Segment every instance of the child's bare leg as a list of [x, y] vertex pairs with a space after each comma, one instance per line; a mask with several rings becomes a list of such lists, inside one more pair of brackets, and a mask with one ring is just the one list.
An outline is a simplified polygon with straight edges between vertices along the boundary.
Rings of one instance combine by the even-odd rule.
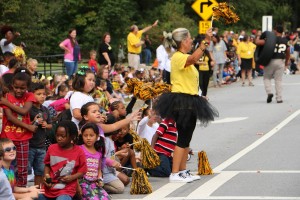
[[35, 185], [39, 185], [43, 183], [43, 176], [39, 176], [35, 175], [34, 179], [34, 183]]
[[130, 162], [133, 168], [137, 168], [136, 160], [135, 153], [132, 149], [129, 149]]

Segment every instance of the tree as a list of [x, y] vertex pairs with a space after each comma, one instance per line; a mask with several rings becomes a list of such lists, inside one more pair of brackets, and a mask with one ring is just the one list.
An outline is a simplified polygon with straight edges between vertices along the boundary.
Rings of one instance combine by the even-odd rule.
[[[149, 0], [145, 1], [137, 0], [7, 0], [5, 1], [0, 1], [0, 26], [5, 24], [13, 26], [15, 30], [21, 32], [21, 37], [13, 42], [18, 45], [22, 40], [29, 46], [26, 50], [27, 54], [36, 56], [40, 55], [62, 53], [64, 52], [57, 46], [67, 36], [69, 28], [76, 28], [78, 33], [78, 38], [82, 53], [86, 58], [90, 49], [97, 49], [102, 36], [106, 32], [110, 32], [112, 39], [112, 48], [116, 50], [119, 43], [124, 45], [131, 25], [136, 24], [141, 28], [149, 25], [159, 18], [159, 26], [153, 29], [149, 33], [155, 48], [160, 43], [160, 39], [163, 31], [171, 31], [178, 27], [184, 27], [188, 28], [194, 37], [198, 32], [198, 23], [200, 18], [191, 7], [195, 0]], [[239, 15], [240, 19], [238, 23], [230, 25], [226, 25], [221, 22], [216, 22], [213, 24], [221, 29], [219, 30], [231, 30], [238, 31], [242, 29], [248, 30], [261, 28], [262, 15], [273, 15], [274, 24], [281, 23], [285, 23], [287, 26], [290, 21], [293, 29], [297, 27], [300, 4], [297, 0], [254, 0], [248, 1], [226, 0], [235, 8], [235, 12]], [[224, 2], [224, 0], [218, 0], [218, 2]]]

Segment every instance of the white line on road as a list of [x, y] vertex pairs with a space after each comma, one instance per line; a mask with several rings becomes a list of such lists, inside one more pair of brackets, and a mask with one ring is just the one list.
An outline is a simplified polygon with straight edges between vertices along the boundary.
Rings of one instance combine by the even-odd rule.
[[230, 118], [226, 118], [214, 121], [211, 122], [212, 124], [223, 123], [233, 122], [245, 120], [249, 117], [228, 117]]
[[238, 174], [238, 172], [232, 171], [225, 171], [227, 172], [223, 172], [210, 180], [195, 190], [186, 197], [188, 199], [197, 199], [202, 197], [203, 198], [209, 197], [213, 192], [229, 180]]
[[[246, 171], [233, 171], [239, 173], [239, 174], [242, 173], [265, 173], [280, 174], [299, 174], [300, 172], [300, 170], [283, 170], [285, 171], [281, 170], [255, 170], [250, 171], [244, 170]], [[231, 172], [229, 171], [222, 171], [222, 173], [225, 172]]]
[[187, 183], [169, 183], [165, 185], [159, 189], [143, 198], [143, 200], [147, 200], [162, 199], [174, 191], [175, 191], [179, 188], [186, 184]]
[[[136, 200], [150, 200], [154, 199], [159, 200], [171, 200], [194, 199], [228, 199], [232, 200], [237, 199], [247, 199], [254, 200], [258, 199], [279, 200], [300, 200], [300, 197], [284, 197], [262, 196], [209, 196], [222, 185], [235, 176], [240, 173], [300, 173], [300, 170], [290, 171], [279, 171], [267, 170], [259, 171], [261, 170], [253, 171], [222, 171], [226, 168], [251, 151], [258, 146], [271, 137], [275, 134], [300, 114], [300, 110], [298, 110], [292, 114], [288, 117], [266, 134], [256, 141], [227, 160], [215, 168], [213, 169], [214, 173], [219, 173], [219, 174], [198, 188], [186, 197], [166, 197], [174, 191], [186, 184], [184, 183], [169, 183], [152, 193], [141, 199], [133, 199]], [[121, 200], [126, 200], [125, 198]]]
[[[271, 200], [300, 200], [300, 197], [283, 197], [265, 196], [212, 196], [208, 197], [201, 197], [193, 198], [199, 200], [203, 199], [208, 200], [215, 200], [213, 199], [220, 200], [244, 200], [242, 199], [249, 200], [264, 200], [262, 199]], [[176, 197], [167, 197], [163, 199], [163, 200], [185, 200], [190, 199], [192, 198]], [[154, 199], [157, 200], [162, 200], [162, 199]], [[138, 199], [133, 199], [136, 200]], [[124, 200], [123, 198], [122, 200]]]
[[212, 170], [216, 173], [220, 172], [245, 155], [261, 144], [275, 134], [286, 125], [296, 117], [300, 114], [300, 110], [298, 110], [292, 114], [275, 127], [274, 128], [259, 139], [250, 145], [233, 156]]
[[[245, 120], [249, 117], [227, 117], [229, 118], [219, 119], [221, 120], [216, 120], [211, 122], [212, 124], [225, 123], [240, 121]], [[197, 121], [197, 125], [200, 125], [201, 124], [200, 121]]]

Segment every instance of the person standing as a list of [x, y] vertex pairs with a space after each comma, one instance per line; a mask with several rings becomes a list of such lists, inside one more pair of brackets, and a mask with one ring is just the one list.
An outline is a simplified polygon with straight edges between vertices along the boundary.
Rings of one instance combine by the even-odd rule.
[[172, 33], [168, 33], [164, 31], [163, 34], [162, 44], [156, 49], [156, 55], [158, 62], [158, 68], [161, 70], [163, 81], [169, 84], [171, 84], [170, 80], [171, 64], [170, 66], [171, 60], [171, 58], [175, 50], [173, 49], [172, 44]]
[[1, 49], [3, 54], [6, 52], [13, 52], [15, 45], [12, 43], [14, 39], [20, 36], [20, 33], [18, 32], [13, 33], [13, 28], [9, 26], [3, 26], [1, 29], [1, 34], [5, 37], [1, 39], [0, 44]]
[[142, 47], [142, 46], [144, 43], [145, 42], [141, 40], [142, 34], [148, 31], [153, 27], [157, 26], [158, 22], [158, 20], [156, 20], [152, 25], [148, 26], [141, 30], [136, 26], [138, 25], [132, 25], [130, 29], [130, 32], [127, 37], [128, 58], [128, 65], [136, 70], [138, 67], [140, 63], [140, 55]]
[[151, 48], [152, 43], [150, 39], [148, 34], [146, 34], [145, 36], [144, 43], [145, 41], [144, 46], [143, 53], [145, 57], [145, 62], [147, 66], [150, 66], [150, 64], [152, 56], [151, 50], [152, 46]]
[[238, 61], [241, 68], [242, 86], [245, 86], [245, 81], [246, 73], [249, 82], [249, 86], [254, 86], [254, 84], [252, 82], [252, 67], [254, 55], [254, 52], [256, 48], [256, 45], [252, 43], [249, 39], [248, 35], [244, 35], [243, 39], [242, 40], [239, 44], [237, 49]]
[[118, 61], [119, 63], [123, 63], [124, 59], [125, 59], [124, 50], [122, 44], [119, 44], [118, 55]]
[[225, 42], [217, 35], [213, 35], [212, 40], [210, 43], [209, 49], [208, 50], [213, 53], [212, 54], [213, 60], [215, 61], [213, 69], [213, 79], [214, 87], [217, 87], [217, 84], [220, 88], [222, 84], [223, 69], [227, 58], [227, 48]]
[[115, 62], [115, 59], [112, 48], [110, 45], [111, 39], [111, 37], [109, 33], [105, 33], [103, 36], [102, 41], [99, 47], [98, 54], [99, 52], [99, 57], [98, 62], [101, 68], [102, 67], [108, 66], [109, 71], [110, 71], [112, 66], [114, 66]]
[[69, 79], [76, 73], [78, 65], [78, 61], [80, 61], [81, 60], [80, 47], [78, 43], [76, 38], [77, 34], [76, 29], [71, 29], [68, 34], [68, 38], [59, 44], [59, 47], [64, 50], [65, 50], [64, 57], [64, 62], [66, 69], [66, 74], [68, 75]]
[[212, 28], [208, 29], [206, 33], [206, 39], [202, 41], [197, 49], [192, 54], [188, 54], [192, 49], [192, 45], [193, 41], [189, 31], [185, 28], [177, 28], [172, 33], [172, 37], [176, 45], [177, 50], [173, 55], [171, 59], [171, 81], [172, 85], [171, 92], [162, 94], [157, 100], [154, 105], [154, 109], [163, 118], [168, 118], [173, 119], [176, 123], [178, 134], [178, 139], [174, 150], [172, 172], [169, 178], [169, 182], [191, 182], [200, 179], [200, 177], [191, 175], [186, 165], [190, 143], [196, 124], [198, 118], [204, 126], [218, 115], [218, 111], [204, 98], [199, 96], [199, 74], [194, 65], [200, 58], [203, 54], [210, 41], [210, 37], [212, 36]]
[[[282, 97], [282, 78], [284, 71], [288, 68], [288, 64], [290, 56], [290, 50], [288, 44], [288, 40], [284, 37], [282, 37], [283, 29], [282, 25], [277, 25], [274, 30], [276, 37], [276, 44], [274, 52], [271, 60], [267, 66], [265, 66], [264, 71], [264, 84], [267, 95], [267, 103], [271, 103], [273, 97], [271, 81], [273, 77], [275, 81], [275, 85], [276, 97], [277, 103], [281, 103], [283, 102]], [[265, 45], [266, 41], [264, 39], [260, 39], [257, 36], [256, 41], [256, 45], [261, 46]]]

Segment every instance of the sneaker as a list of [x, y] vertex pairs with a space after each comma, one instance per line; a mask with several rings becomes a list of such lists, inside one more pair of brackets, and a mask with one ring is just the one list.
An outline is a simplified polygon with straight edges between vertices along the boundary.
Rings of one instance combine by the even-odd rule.
[[277, 103], [283, 103], [283, 101], [281, 100], [277, 100]]
[[179, 172], [177, 173], [171, 173], [169, 177], [169, 181], [172, 183], [188, 183], [193, 181], [194, 180], [190, 177], [186, 176], [186, 173]]
[[199, 180], [202, 178], [198, 175], [194, 175], [190, 173], [190, 170], [184, 170], [186, 174], [186, 176], [191, 178], [194, 180], [192, 181]]
[[251, 82], [250, 81], [249, 86], [253, 86], [255, 85]]
[[268, 94], [267, 100], [267, 104], [268, 103], [272, 102], [272, 99], [274, 95], [272, 94]]

